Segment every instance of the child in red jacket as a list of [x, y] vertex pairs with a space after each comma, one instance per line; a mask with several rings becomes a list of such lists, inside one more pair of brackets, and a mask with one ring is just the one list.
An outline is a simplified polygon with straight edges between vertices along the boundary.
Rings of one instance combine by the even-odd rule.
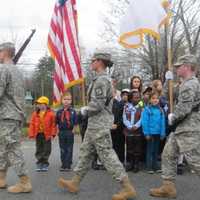
[[37, 164], [36, 171], [48, 171], [49, 162], [48, 161], [49, 157], [51, 153], [51, 139], [56, 136], [56, 130], [55, 115], [53, 111], [48, 107], [49, 103], [49, 99], [47, 97], [43, 96], [36, 101], [36, 111], [33, 112], [31, 118], [29, 128], [29, 138], [36, 138], [36, 151], [35, 155], [37, 160]]

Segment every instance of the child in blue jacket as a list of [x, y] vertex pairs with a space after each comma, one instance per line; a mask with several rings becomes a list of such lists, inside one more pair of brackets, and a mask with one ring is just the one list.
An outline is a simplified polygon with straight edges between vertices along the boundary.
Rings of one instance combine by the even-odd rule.
[[158, 161], [157, 163], [158, 158], [160, 139], [164, 139], [165, 137], [165, 116], [164, 112], [160, 106], [159, 103], [159, 96], [160, 95], [155, 92], [151, 92], [153, 93], [150, 96], [150, 104], [144, 108], [143, 112], [142, 113], [141, 122], [144, 135], [147, 141], [146, 158], [146, 166], [149, 173], [152, 173], [159, 170]]

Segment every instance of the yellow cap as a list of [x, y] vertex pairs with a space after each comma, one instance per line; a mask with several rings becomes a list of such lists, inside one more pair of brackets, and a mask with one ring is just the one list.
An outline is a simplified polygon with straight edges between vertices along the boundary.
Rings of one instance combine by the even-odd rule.
[[42, 96], [37, 99], [36, 103], [49, 105], [49, 100], [46, 96]]

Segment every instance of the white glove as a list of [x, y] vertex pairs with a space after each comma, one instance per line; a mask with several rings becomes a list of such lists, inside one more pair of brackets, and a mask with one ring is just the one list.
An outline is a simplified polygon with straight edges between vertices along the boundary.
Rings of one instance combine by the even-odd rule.
[[169, 70], [165, 73], [165, 78], [168, 82], [168, 80], [173, 80], [174, 76], [173, 78], [173, 72]]
[[81, 107], [81, 108], [80, 112], [81, 110], [81, 115], [84, 116], [86, 116], [88, 112], [88, 106]]
[[174, 113], [170, 113], [168, 116], [168, 123], [169, 125], [173, 125], [174, 120], [175, 118], [175, 114]]

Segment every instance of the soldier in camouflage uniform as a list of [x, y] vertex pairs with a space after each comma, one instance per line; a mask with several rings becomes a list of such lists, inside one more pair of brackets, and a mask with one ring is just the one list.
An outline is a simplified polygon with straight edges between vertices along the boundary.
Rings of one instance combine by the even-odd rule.
[[179, 88], [178, 102], [175, 106], [174, 111], [175, 112], [168, 115], [169, 125], [176, 125], [175, 131], [171, 133], [165, 146], [162, 156], [162, 171], [163, 185], [159, 188], [155, 188], [150, 190], [150, 194], [155, 197], [159, 197], [176, 198], [176, 189], [174, 181], [175, 180], [176, 172], [177, 161], [178, 155], [183, 154], [189, 165], [200, 177], [200, 108], [200, 85], [198, 80], [195, 76], [195, 72], [197, 67], [197, 60], [195, 56], [191, 55], [186, 55], [179, 58], [177, 63], [175, 64], [177, 75], [184, 80], [180, 85]]
[[0, 109], [0, 165], [0, 188], [6, 188], [6, 175], [8, 167], [12, 166], [19, 177], [20, 181], [15, 185], [8, 188], [8, 192], [14, 193], [31, 192], [32, 188], [29, 177], [27, 175], [27, 171], [25, 167], [25, 163], [22, 151], [21, 152], [20, 146], [21, 126], [24, 119], [24, 113], [23, 108], [25, 99], [24, 98], [24, 84], [22, 75], [14, 64], [13, 65], [12, 59], [15, 53], [15, 48], [13, 43], [4, 43], [0, 45]]
[[110, 79], [105, 71], [107, 66], [112, 66], [111, 58], [110, 54], [104, 53], [95, 53], [92, 59], [91, 69], [97, 73], [97, 74], [90, 86], [88, 92], [88, 97], [89, 101], [88, 106], [83, 107], [81, 110], [82, 115], [88, 115], [88, 125], [83, 142], [80, 148], [80, 154], [78, 162], [74, 170], [75, 174], [71, 180], [66, 180], [62, 178], [59, 179], [58, 184], [61, 187], [68, 189], [68, 191], [73, 193], [78, 192], [80, 183], [81, 181], [88, 171], [91, 161], [96, 153], [97, 153], [102, 163], [108, 171], [117, 180], [121, 182], [122, 186], [122, 190], [117, 194], [113, 195], [112, 200], [116, 200], [121, 199], [125, 200], [130, 197], [136, 197], [136, 191], [130, 183], [127, 175], [124, 169], [115, 152], [112, 147], [112, 142], [110, 132], [111, 127], [113, 122], [112, 107], [112, 88], [111, 84]]

